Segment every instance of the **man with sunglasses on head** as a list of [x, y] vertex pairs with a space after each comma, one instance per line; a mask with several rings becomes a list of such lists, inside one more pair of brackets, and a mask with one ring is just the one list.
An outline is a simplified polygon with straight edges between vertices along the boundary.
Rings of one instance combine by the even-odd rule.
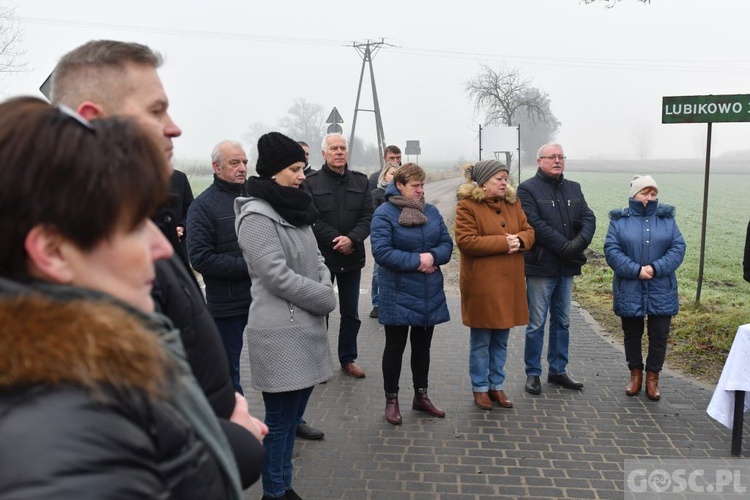
[[548, 313], [550, 317], [548, 352], [548, 382], [572, 390], [581, 390], [584, 384], [575, 380], [567, 373], [569, 354], [569, 330], [573, 277], [581, 274], [581, 269], [587, 260], [583, 252], [591, 243], [596, 227], [596, 219], [592, 210], [587, 205], [579, 184], [564, 177], [565, 158], [561, 144], [550, 143], [542, 146], [537, 153], [538, 169], [535, 176], [521, 183], [518, 188], [518, 194], [528, 221], [535, 231], [536, 243], [530, 251], [525, 253], [525, 267], [527, 294], [530, 316], [526, 331], [525, 346], [526, 392], [536, 395], [542, 392], [540, 378], [542, 371], [541, 357], [544, 343], [544, 331]]
[[[231, 449], [229, 460], [236, 462], [243, 488], [249, 487], [260, 475], [264, 452], [260, 441], [268, 431], [264, 424], [250, 415], [244, 397], [235, 393], [226, 356], [219, 335], [188, 262], [186, 253], [177, 238], [176, 222], [172, 210], [165, 204], [153, 219], [175, 249], [174, 257], [156, 262], [156, 275], [152, 294], [158, 310], [171, 319], [180, 332], [188, 363], [197, 382], [219, 421], [223, 435]], [[131, 118], [150, 134], [166, 158], [168, 167], [172, 172], [173, 140], [183, 133], [168, 113], [169, 101], [157, 71], [162, 62], [161, 56], [145, 45], [111, 40], [91, 41], [72, 50], [62, 57], [52, 73], [51, 103], [69, 107], [88, 121], [116, 115]]]

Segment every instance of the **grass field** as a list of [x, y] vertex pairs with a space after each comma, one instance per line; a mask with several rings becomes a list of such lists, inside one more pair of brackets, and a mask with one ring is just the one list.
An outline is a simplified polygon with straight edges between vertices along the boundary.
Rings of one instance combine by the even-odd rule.
[[[674, 320], [667, 359], [668, 363], [711, 384], [717, 380], [738, 326], [750, 322], [750, 285], [742, 279], [742, 264], [745, 236], [750, 210], [750, 176], [735, 174], [714, 174], [710, 177], [704, 273], [700, 304], [695, 303], [699, 266], [704, 177], [701, 173], [650, 172], [659, 185], [659, 201], [676, 206], [676, 218], [687, 244], [686, 260], [677, 272], [680, 291], [681, 312]], [[611, 311], [611, 293], [612, 272], [604, 261], [602, 248], [608, 225], [608, 211], [626, 205], [632, 173], [576, 172], [569, 168], [568, 177], [580, 183], [587, 200], [597, 217], [597, 231], [589, 253], [589, 265], [584, 267], [584, 275], [576, 280], [575, 295], [577, 300], [612, 334], [620, 331], [619, 319]], [[533, 175], [531, 169], [523, 176]]]
[[[639, 172], [652, 174], [659, 185], [659, 201], [676, 206], [677, 221], [687, 243], [686, 259], [677, 272], [680, 289], [681, 311], [673, 322], [667, 361], [669, 365], [709, 383], [716, 382], [738, 326], [750, 322], [750, 285], [742, 279], [742, 262], [746, 229], [750, 215], [750, 175], [737, 174], [738, 168], [727, 169], [728, 173], [712, 173], [710, 180], [704, 272], [700, 304], [695, 303], [699, 266], [704, 177], [697, 168], [689, 168], [687, 173], [668, 171], [669, 167], [659, 163], [654, 170]], [[632, 174], [622, 170], [632, 170], [634, 161], [613, 172], [575, 170], [575, 164], [571, 162], [566, 173], [569, 178], [580, 183], [587, 200], [597, 217], [597, 230], [588, 254], [589, 262], [584, 268], [583, 275], [575, 280], [574, 297], [601, 324], [612, 334], [620, 333], [620, 321], [612, 312], [611, 286], [612, 274], [603, 257], [603, 243], [609, 222], [608, 214], [611, 209], [626, 206]], [[211, 174], [193, 175], [188, 176], [196, 196], [212, 182]], [[522, 180], [534, 175], [535, 169], [523, 169]]]

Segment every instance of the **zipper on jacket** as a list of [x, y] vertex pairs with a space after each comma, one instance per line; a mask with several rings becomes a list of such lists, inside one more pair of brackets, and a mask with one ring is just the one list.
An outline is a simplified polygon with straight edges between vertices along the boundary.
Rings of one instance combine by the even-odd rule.
[[291, 302], [287, 301], [290, 313], [290, 322], [293, 322], [294, 320], [294, 311], [293, 306]]

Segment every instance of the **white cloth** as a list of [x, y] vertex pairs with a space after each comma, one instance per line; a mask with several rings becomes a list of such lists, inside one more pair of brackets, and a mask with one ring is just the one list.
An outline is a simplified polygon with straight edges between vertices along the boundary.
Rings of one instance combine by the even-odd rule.
[[[723, 369], [719, 380], [707, 409], [708, 414], [714, 419], [731, 429], [733, 424], [735, 394], [736, 390], [750, 391], [750, 324], [746, 324], [739, 327]], [[750, 407], [750, 394], [745, 397], [744, 411], [747, 412]]]

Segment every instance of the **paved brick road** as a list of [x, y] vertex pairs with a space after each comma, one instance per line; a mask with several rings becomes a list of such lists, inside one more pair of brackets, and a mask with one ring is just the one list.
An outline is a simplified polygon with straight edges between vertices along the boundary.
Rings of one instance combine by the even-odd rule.
[[[662, 400], [651, 403], [644, 394], [631, 398], [623, 393], [628, 374], [621, 349], [599, 334], [584, 310], [572, 308], [570, 373], [587, 384], [582, 392], [563, 390], [544, 382], [542, 395], [532, 396], [522, 391], [525, 380], [523, 361], [523, 329], [514, 329], [511, 334], [505, 391], [513, 398], [516, 407], [485, 412], [474, 407], [468, 376], [468, 329], [461, 324], [459, 297], [448, 297], [453, 321], [437, 327], [433, 343], [430, 388], [431, 399], [448, 413], [445, 419], [432, 418], [409, 409], [412, 392], [407, 348], [401, 382], [403, 426], [390, 426], [383, 419], [384, 400], [380, 364], [384, 336], [377, 320], [369, 319], [369, 296], [361, 296], [360, 311], [363, 323], [359, 338], [359, 364], [368, 372], [365, 379], [355, 380], [336, 371], [330, 381], [314, 390], [306, 415], [307, 420], [327, 433], [321, 442], [296, 441], [294, 489], [305, 499], [375, 499], [606, 498], [623, 498], [625, 458], [730, 458], [730, 432], [709, 418], [705, 411], [713, 389], [666, 371], [661, 375]], [[252, 411], [260, 418], [263, 413], [262, 398], [245, 383]], [[335, 356], [338, 321], [334, 312], [331, 323], [331, 347]], [[263, 493], [258, 483], [246, 492], [247, 499], [260, 499]], [[248, 374], [247, 358], [243, 355], [243, 371]]]

